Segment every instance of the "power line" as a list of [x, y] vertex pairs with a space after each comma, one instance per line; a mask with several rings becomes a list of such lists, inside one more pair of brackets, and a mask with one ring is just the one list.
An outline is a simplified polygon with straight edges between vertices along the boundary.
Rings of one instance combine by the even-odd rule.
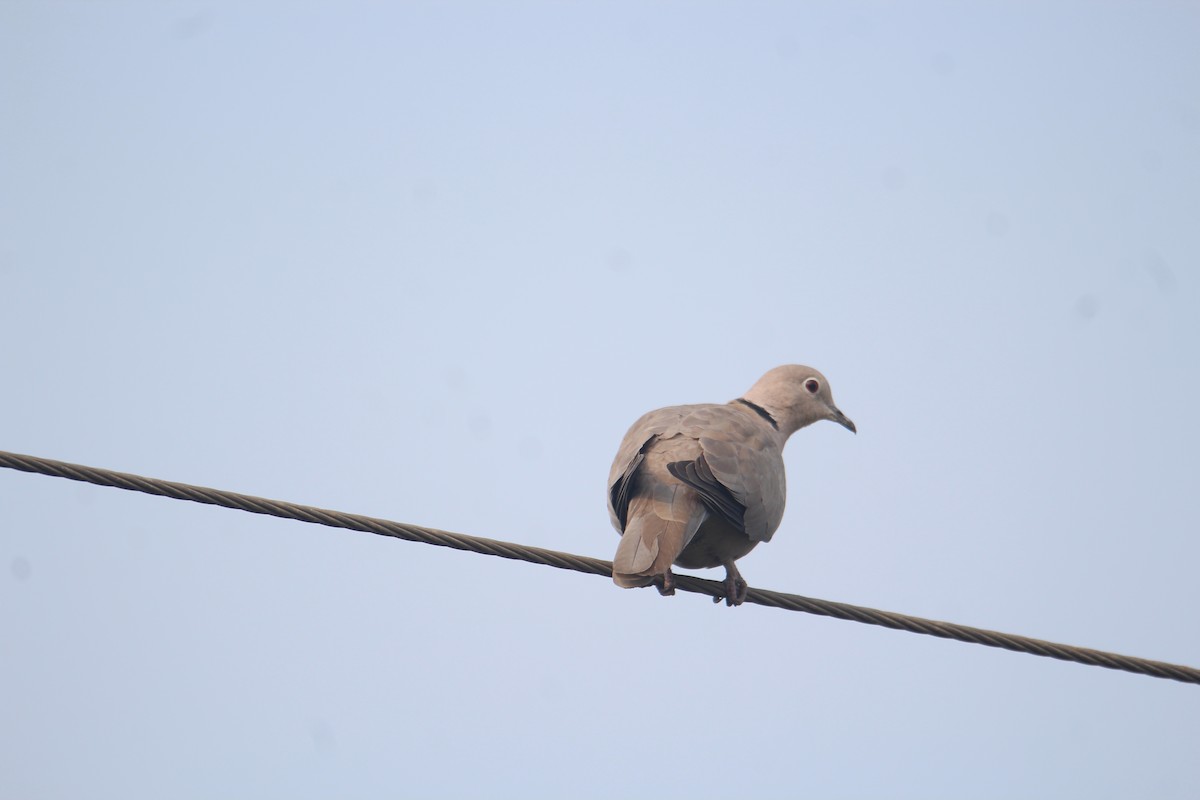
[[[308, 506], [25, 455], [0, 451], [0, 467], [218, 506], [457, 549], [607, 577], [611, 577], [612, 563], [605, 560]], [[1062, 660], [1200, 685], [1200, 669], [1045, 641], [1032, 638], [763, 589], [751, 588], [745, 602], [831, 617]], [[719, 598], [724, 596], [722, 583], [686, 575], [677, 575], [676, 589]]]

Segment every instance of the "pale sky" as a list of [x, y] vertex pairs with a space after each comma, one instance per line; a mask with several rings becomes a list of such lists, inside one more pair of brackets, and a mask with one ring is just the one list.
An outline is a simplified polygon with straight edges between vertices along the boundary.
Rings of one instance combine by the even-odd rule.
[[[667, 404], [732, 400], [772, 365], [803, 362], [822, 370], [860, 435], [823, 423], [797, 433], [787, 447], [789, 506], [776, 537], [739, 562], [749, 584], [1200, 667], [1200, 421], [1200, 6], [1193, 3], [160, 3], [0, 2], [0, 448], [611, 559], [618, 541], [605, 512], [605, 478], [622, 434], [642, 412]], [[0, 469], [0, 798], [761, 797], [1194, 798], [1200, 782], [1200, 688], [811, 616], [616, 587], [604, 579]]]

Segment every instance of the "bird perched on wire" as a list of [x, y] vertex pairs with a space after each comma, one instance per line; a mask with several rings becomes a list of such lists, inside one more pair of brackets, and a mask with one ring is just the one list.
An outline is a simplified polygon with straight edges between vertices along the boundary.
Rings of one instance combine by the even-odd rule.
[[743, 396], [726, 404], [677, 405], [649, 412], [636, 421], [622, 441], [608, 478], [608, 502], [611, 521], [622, 537], [613, 561], [613, 579], [618, 586], [628, 588], [656, 585], [661, 595], [674, 595], [673, 563], [685, 568], [725, 567], [725, 599], [728, 606], [741, 605], [749, 589], [734, 563], [761, 542], [769, 541], [781, 522], [786, 496], [783, 447], [792, 433], [815, 422], [829, 419], [856, 433], [856, 425], [836, 407], [827, 380], [820, 372], [807, 366], [787, 365], [768, 370]]

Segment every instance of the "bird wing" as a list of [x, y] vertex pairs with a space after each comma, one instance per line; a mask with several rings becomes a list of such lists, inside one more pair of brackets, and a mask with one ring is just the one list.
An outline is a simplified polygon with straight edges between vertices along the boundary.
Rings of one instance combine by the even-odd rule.
[[678, 433], [679, 424], [687, 412], [688, 406], [675, 406], [659, 409], [646, 413], [633, 424], [624, 437], [611, 467], [608, 481], [610, 519], [618, 532], [624, 531], [636, 473], [644, 460], [646, 449], [658, 438], [665, 434], [669, 436]]
[[695, 489], [709, 509], [724, 518], [755, 541], [768, 541], [779, 526], [783, 514], [786, 490], [781, 446], [769, 425], [749, 411], [729, 405], [702, 404], [670, 407], [650, 412], [633, 424], [622, 443], [610, 472], [609, 485], [609, 510], [615, 528], [624, 531], [634, 479], [647, 451], [656, 439], [668, 439], [680, 435], [699, 442], [701, 453], [694, 459], [673, 462], [666, 467], [676, 479]]
[[745, 410], [729, 405], [711, 407], [693, 415], [689, 420], [694, 427], [703, 454], [690, 465], [681, 465], [671, 470], [675, 476], [698, 491], [712, 510], [719, 513], [755, 541], [769, 541], [782, 519], [786, 496], [786, 484], [782, 450], [777, 437], [767, 423]]

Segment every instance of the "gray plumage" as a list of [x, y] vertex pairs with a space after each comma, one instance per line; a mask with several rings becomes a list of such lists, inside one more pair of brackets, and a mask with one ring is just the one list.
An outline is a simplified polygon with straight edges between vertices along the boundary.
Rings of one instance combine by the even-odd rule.
[[687, 568], [726, 567], [726, 603], [737, 606], [745, 599], [747, 588], [734, 563], [761, 542], [770, 540], [782, 520], [786, 496], [783, 448], [792, 432], [824, 418], [856, 431], [855, 424], [837, 409], [824, 376], [810, 367], [787, 365], [768, 371], [744, 396], [729, 403], [674, 406], [651, 411], [634, 423], [622, 442], [609, 475], [609, 510], [613, 525], [622, 536], [614, 561], [613, 580], [621, 587], [657, 585], [663, 594], [673, 594], [672, 563]]

